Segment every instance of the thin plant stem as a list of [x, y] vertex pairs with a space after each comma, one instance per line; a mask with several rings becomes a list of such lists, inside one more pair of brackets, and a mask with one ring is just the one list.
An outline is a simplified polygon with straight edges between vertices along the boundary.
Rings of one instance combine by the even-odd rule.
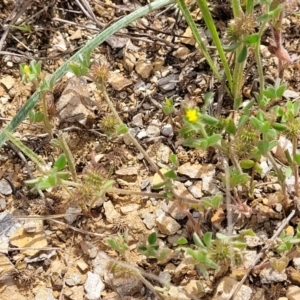
[[42, 109], [44, 117], [44, 126], [46, 131], [49, 135], [51, 139], [53, 138], [52, 129], [51, 123], [50, 123], [48, 110], [47, 105], [46, 95], [45, 92], [43, 92], [41, 93], [42, 103]]
[[287, 201], [288, 197], [286, 188], [285, 177], [281, 169], [279, 169], [271, 153], [267, 151], [266, 156], [268, 158], [271, 163], [274, 170], [278, 177], [278, 180], [280, 184], [282, 189], [282, 193], [284, 197], [285, 203], [287, 203]]
[[68, 163], [68, 167], [71, 173], [72, 178], [74, 182], [77, 182], [77, 175], [75, 165], [74, 158], [70, 149], [64, 137], [64, 134], [60, 134], [58, 138], [59, 144], [59, 145], [63, 151], [66, 157], [67, 163]]
[[14, 137], [12, 133], [8, 131], [4, 131], [4, 135], [5, 134], [7, 139], [11, 142], [22, 152], [28, 157], [39, 167], [41, 171], [46, 171], [47, 167], [47, 165], [45, 161], [29, 148], [21, 142], [22, 141]]
[[[228, 83], [229, 88], [232, 93], [233, 87], [233, 83], [232, 76], [224, 50], [221, 42], [216, 29], [215, 23], [212, 17], [209, 9], [207, 0], [196, 0], [197, 4], [202, 12], [202, 16], [208, 29], [209, 30], [212, 37], [214, 43], [216, 47], [220, 58], [222, 62]], [[239, 4], [239, 0], [235, 0], [237, 4], [238, 2]]]
[[234, 18], [238, 17], [239, 16], [243, 13], [243, 11], [240, 4], [242, 2], [239, 0], [231, 0], [231, 4], [233, 12]]
[[297, 137], [293, 137], [292, 143], [293, 145], [293, 169], [295, 180], [294, 186], [295, 192], [295, 194], [298, 198], [299, 196], [299, 168], [297, 163], [295, 159], [295, 158], [297, 154]]
[[160, 198], [164, 198], [164, 196], [163, 194], [155, 193], [142, 192], [130, 190], [121, 189], [117, 188], [109, 188], [107, 192], [110, 193], [126, 194], [133, 195], [138, 195], [147, 197]]
[[260, 52], [261, 38], [264, 31], [266, 27], [267, 23], [267, 21], [264, 21], [261, 25], [259, 29], [258, 36], [258, 40], [254, 49], [255, 58], [257, 66], [257, 69], [259, 77], [259, 85], [260, 83], [259, 92], [259, 98], [260, 102], [263, 98], [264, 84], [264, 76], [261, 58]]

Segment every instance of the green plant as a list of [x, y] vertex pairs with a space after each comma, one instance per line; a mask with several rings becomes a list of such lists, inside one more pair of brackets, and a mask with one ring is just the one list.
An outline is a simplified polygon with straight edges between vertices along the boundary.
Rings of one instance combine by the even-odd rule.
[[208, 269], [218, 269], [221, 265], [226, 266], [236, 266], [241, 264], [243, 260], [243, 254], [242, 250], [244, 250], [246, 246], [244, 239], [245, 235], [254, 235], [253, 231], [249, 231], [241, 232], [238, 236], [230, 237], [223, 235], [219, 233], [216, 234], [216, 239], [213, 239], [213, 232], [206, 232], [201, 239], [195, 232], [193, 235], [193, 239], [195, 246], [188, 247], [184, 246], [189, 242], [184, 238], [180, 238], [177, 242], [182, 248], [186, 254], [193, 258], [195, 264], [206, 278], [208, 277]]
[[165, 257], [170, 253], [170, 249], [166, 247], [159, 249], [160, 248], [158, 243], [157, 242], [157, 237], [156, 232], [152, 232], [149, 236], [148, 235], [147, 242], [141, 242], [137, 249], [138, 252], [146, 256], [147, 258], [152, 257], [156, 258], [159, 261], [164, 260]]

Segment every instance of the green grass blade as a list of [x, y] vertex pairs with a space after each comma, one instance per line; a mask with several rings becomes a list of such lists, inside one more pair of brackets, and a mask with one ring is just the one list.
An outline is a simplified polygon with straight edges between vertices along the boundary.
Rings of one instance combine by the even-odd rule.
[[[71, 61], [78, 62], [80, 55], [84, 56], [86, 52], [94, 49], [106, 40], [110, 36], [134, 21], [139, 18], [157, 9], [175, 2], [175, 0], [157, 0], [149, 4], [140, 8], [128, 15], [119, 20], [104, 30], [93, 39], [86, 43], [84, 47], [77, 52], [60, 67], [47, 79], [48, 81], [52, 80], [56, 81], [60, 79], [68, 70], [68, 65]], [[26, 117], [31, 110], [32, 110], [39, 100], [39, 93], [35, 92], [19, 111], [14, 117], [11, 121], [0, 133], [0, 148], [6, 140], [5, 131], [13, 132]]]
[[191, 29], [191, 30], [196, 41], [212, 71], [219, 80], [222, 80], [222, 77], [215, 65], [211, 57], [206, 48], [206, 47], [201, 38], [198, 30], [194, 21], [184, 0], [177, 0], [177, 3], [186, 21]]
[[223, 65], [230, 91], [232, 91], [233, 84], [232, 80], [232, 76], [230, 70], [225, 53], [223, 49], [223, 47], [218, 35], [215, 25], [210, 12], [207, 4], [207, 0], [197, 0], [197, 4], [201, 10], [202, 16], [208, 29], [209, 30], [212, 37], [214, 43], [217, 49], [218, 53]]

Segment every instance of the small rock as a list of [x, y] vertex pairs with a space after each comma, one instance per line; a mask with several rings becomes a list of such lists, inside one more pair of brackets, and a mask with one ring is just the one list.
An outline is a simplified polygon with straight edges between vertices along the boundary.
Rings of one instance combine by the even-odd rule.
[[212, 177], [215, 173], [215, 166], [211, 164], [192, 164], [189, 162], [187, 162], [179, 167], [178, 169], [178, 173], [188, 176], [190, 178], [194, 179], [208, 177]]
[[179, 287], [178, 287], [171, 285], [168, 292], [168, 300], [190, 300], [190, 298], [186, 296], [185, 291], [184, 293], [183, 288]]
[[[200, 283], [199, 280], [193, 280], [192, 278], [184, 288], [187, 292], [189, 294], [195, 297], [196, 298], [200, 298], [204, 296], [204, 295], [212, 292], [211, 288], [204, 282], [206, 281], [204, 281]], [[197, 283], [201, 285], [202, 290], [199, 290], [198, 287]]]
[[6, 76], [4, 76], [0, 81], [0, 83], [4, 85], [7, 90], [10, 90], [15, 84], [15, 80], [12, 76], [8, 75]]
[[181, 60], [185, 60], [191, 52], [187, 47], [183, 46], [180, 47], [172, 53], [173, 56]]
[[[186, 217], [186, 213], [183, 212], [182, 209], [179, 208], [178, 205], [174, 205], [174, 203], [173, 202], [169, 202], [168, 204], [165, 202], [164, 201], [162, 207], [163, 211], [164, 211], [169, 214], [176, 220], [181, 220], [185, 218]], [[181, 196], [184, 196], [183, 193], [177, 193]], [[182, 184], [181, 182], [180, 184]]]
[[300, 298], [300, 287], [293, 285], [291, 286], [289, 286], [287, 290], [286, 296], [288, 299], [289, 300], [299, 300]]
[[202, 188], [201, 182], [200, 181], [196, 182], [193, 186], [192, 184], [190, 187], [188, 187], [189, 192], [197, 199], [203, 197]]
[[202, 180], [202, 191], [207, 194], [214, 195], [218, 193], [219, 191], [217, 182], [214, 178], [210, 177], [204, 177]]
[[83, 286], [75, 286], [71, 287], [65, 286], [63, 290], [63, 293], [66, 298], [72, 300], [80, 300], [85, 299], [84, 296], [84, 290]]
[[133, 126], [142, 127], [143, 127], [143, 114], [141, 113], [139, 113], [133, 117], [131, 123]]
[[54, 296], [53, 295], [53, 290], [49, 288], [37, 288], [33, 290], [33, 291], [35, 295], [35, 300], [55, 300]]
[[66, 216], [64, 218], [68, 224], [70, 224], [74, 223], [77, 218], [78, 214], [81, 213], [82, 210], [80, 208], [70, 207], [68, 208], [67, 208], [66, 212]]
[[69, 276], [65, 278], [65, 281], [68, 286], [76, 286], [80, 284], [82, 279], [80, 274], [76, 273], [77, 272], [72, 272]]
[[125, 296], [133, 296], [138, 293], [140, 293], [143, 287], [143, 286], [142, 282], [138, 279], [133, 277], [128, 276], [124, 276], [120, 277], [121, 276], [117, 277], [113, 277], [109, 282], [107, 282], [118, 294], [121, 299], [125, 299]]
[[158, 126], [154, 125], [152, 125], [152, 124], [148, 126], [146, 130], [148, 136], [151, 137], [156, 137], [160, 135], [160, 130]]
[[184, 33], [180, 39], [180, 41], [184, 44], [192, 45], [193, 46], [195, 45], [195, 41], [194, 36], [192, 32], [190, 27], [187, 27], [186, 31]]
[[11, 186], [7, 180], [3, 178], [0, 181], [0, 193], [4, 195], [10, 195], [12, 194], [12, 190]]
[[142, 130], [138, 132], [137, 137], [138, 139], [142, 139], [148, 136], [148, 134], [146, 130], [142, 129]]
[[69, 39], [71, 40], [75, 40], [83, 38], [82, 37], [82, 32], [80, 28], [78, 29], [71, 35]]
[[177, 82], [179, 79], [179, 75], [177, 74], [172, 74], [168, 76], [162, 78], [157, 81], [157, 85], [159, 86], [161, 90], [165, 91], [165, 92], [174, 90], [176, 87]]
[[136, 204], [130, 204], [126, 206], [121, 206], [121, 208], [120, 209], [123, 214], [127, 214], [131, 212], [136, 211], [139, 209], [140, 205]]
[[286, 98], [291, 99], [298, 98], [300, 94], [298, 94], [300, 93], [292, 90], [287, 89], [287, 90], [284, 91], [283, 96]]
[[6, 278], [4, 277], [9, 276], [15, 272], [13, 271], [16, 271], [13, 264], [11, 262], [7, 257], [6, 255], [0, 253], [0, 272], [1, 278]]
[[264, 268], [259, 274], [261, 281], [262, 284], [268, 284], [276, 282], [283, 282], [287, 280], [287, 275], [285, 272], [279, 273], [274, 270], [272, 269], [274, 268]]
[[4, 198], [0, 198], [0, 210], [5, 210], [6, 206], [6, 200]]
[[181, 227], [174, 219], [170, 217], [165, 214], [161, 214], [156, 218], [156, 222], [157, 226], [161, 233], [168, 235], [171, 235], [176, 233]]
[[300, 285], [300, 274], [297, 270], [290, 266], [286, 269], [288, 276], [289, 280], [294, 284], [298, 286]]
[[292, 261], [294, 266], [296, 270], [300, 272], [300, 257], [296, 257], [298, 258], [294, 258]]
[[105, 212], [105, 216], [108, 222], [112, 224], [117, 218], [117, 221], [120, 217], [120, 214], [115, 210], [113, 205], [111, 201], [107, 201], [103, 203], [103, 205]]
[[125, 88], [131, 85], [132, 85], [133, 82], [130, 80], [124, 77], [120, 74], [113, 74], [108, 80], [108, 81], [112, 86], [115, 90], [120, 91]]
[[190, 257], [186, 257], [183, 261], [181, 261], [179, 265], [176, 268], [174, 274], [174, 278], [177, 279], [181, 278], [182, 276], [189, 275], [195, 275], [196, 273], [195, 269], [195, 265], [193, 261]]
[[[142, 190], [146, 188], [150, 183], [150, 181], [147, 177], [147, 179], [143, 181], [140, 185], [140, 189]], [[1, 198], [0, 200], [0, 206], [1, 204]]]
[[153, 214], [149, 212], [145, 212], [142, 217], [143, 217], [143, 222], [150, 231], [153, 227], [154, 227], [156, 223], [156, 218], [154, 214], [153, 216]]
[[132, 166], [134, 167], [129, 167], [121, 169], [118, 169], [115, 173], [120, 176], [125, 176], [138, 175], [138, 173], [139, 167]]
[[167, 124], [163, 126], [161, 130], [161, 134], [167, 137], [169, 137], [173, 136], [173, 128], [171, 124]]
[[[155, 173], [152, 180], [151, 185], [153, 187], [154, 187], [164, 182], [164, 179], [157, 173]], [[168, 170], [164, 168], [163, 168], [159, 170], [161, 171], [160, 172], [163, 174], [167, 172]]]
[[27, 233], [24, 228], [25, 227], [20, 227], [14, 234], [10, 236], [9, 240], [12, 245], [21, 248], [27, 247], [31, 247], [35, 249], [33, 249], [21, 250], [21, 253], [25, 255], [30, 257], [35, 255], [39, 252], [43, 250], [44, 247], [47, 247], [48, 243], [47, 242], [46, 236], [42, 228], [33, 233]]
[[76, 262], [77, 267], [81, 270], [79, 271], [86, 272], [89, 268], [89, 266], [84, 260], [80, 259]]
[[159, 163], [168, 164], [169, 162], [169, 158], [171, 153], [172, 155], [172, 150], [166, 145], [162, 143], [158, 143], [160, 144], [154, 144], [149, 147], [147, 151], [149, 155], [154, 161], [154, 162]]
[[33, 233], [38, 232], [43, 230], [43, 221], [41, 220], [32, 220], [28, 219], [30, 220], [26, 220], [23, 226], [24, 230], [28, 233]]
[[[228, 277], [224, 277], [218, 285], [216, 292], [212, 300], [229, 300], [239, 282], [232, 278]], [[252, 291], [248, 286], [244, 285], [242, 285], [242, 286], [233, 300], [249, 300], [251, 299]]]
[[87, 275], [87, 279], [84, 285], [85, 295], [86, 293], [86, 298], [89, 300], [99, 300], [101, 295], [101, 292], [104, 290], [105, 286], [101, 279], [99, 275], [91, 272], [88, 272]]
[[144, 79], [148, 79], [151, 74], [153, 70], [153, 65], [150, 63], [143, 62], [139, 62], [135, 65], [135, 69], [138, 74]]

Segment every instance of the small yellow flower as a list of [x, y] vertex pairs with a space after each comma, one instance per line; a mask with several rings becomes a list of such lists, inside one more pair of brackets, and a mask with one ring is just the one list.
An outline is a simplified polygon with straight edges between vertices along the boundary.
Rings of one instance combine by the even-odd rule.
[[186, 117], [189, 122], [194, 123], [198, 121], [198, 114], [197, 109], [193, 108], [195, 109], [190, 109], [188, 108], [185, 113]]
[[30, 76], [30, 69], [28, 65], [25, 65], [23, 69], [25, 75], [28, 77]]
[[173, 103], [172, 99], [168, 98], [166, 100], [166, 104], [169, 108], [170, 107], [174, 104]]

